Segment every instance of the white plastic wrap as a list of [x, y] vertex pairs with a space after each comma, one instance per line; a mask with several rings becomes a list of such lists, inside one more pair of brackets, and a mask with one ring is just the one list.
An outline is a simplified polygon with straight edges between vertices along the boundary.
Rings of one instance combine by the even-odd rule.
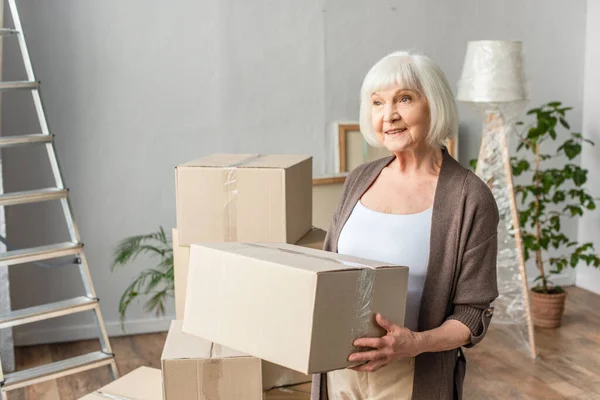
[[524, 71], [523, 60], [523, 50], [521, 42], [503, 41], [474, 41], [469, 42], [461, 76], [458, 86], [457, 100], [465, 102], [482, 103], [499, 103], [520, 102], [527, 99], [527, 88]]
[[501, 107], [487, 113], [482, 144], [477, 166], [477, 173], [489, 186], [496, 200], [499, 211], [497, 273], [499, 296], [493, 304], [495, 309], [492, 323], [505, 325], [510, 333], [535, 357], [535, 348], [532, 323], [531, 323], [525, 267], [522, 251], [522, 246], [517, 214], [508, 152], [508, 138], [514, 124], [506, 122], [501, 113]]
[[499, 297], [493, 304], [495, 309], [492, 323], [504, 326], [534, 358], [536, 354], [529, 304], [527, 282], [513, 184], [508, 141], [514, 130], [514, 124], [524, 109], [528, 95], [524, 64], [523, 47], [521, 42], [507, 41], [475, 41], [468, 44], [461, 78], [458, 85], [457, 100], [469, 103], [482, 113], [485, 121], [481, 147], [477, 165], [477, 174], [490, 188], [497, 202], [499, 213], [497, 271]]
[[[354, 309], [357, 324], [352, 331], [352, 336], [353, 340], [365, 337], [368, 332], [373, 319], [373, 312], [371, 308], [375, 278], [375, 269], [368, 266], [361, 266], [363, 267], [357, 279], [356, 288], [357, 297]], [[365, 350], [356, 348], [354, 351], [363, 351]]]

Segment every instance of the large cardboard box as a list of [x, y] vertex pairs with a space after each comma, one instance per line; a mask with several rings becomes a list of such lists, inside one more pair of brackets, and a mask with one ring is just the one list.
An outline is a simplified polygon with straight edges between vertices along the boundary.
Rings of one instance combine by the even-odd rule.
[[217, 398], [224, 399], [262, 399], [262, 390], [267, 390], [277, 386], [292, 385], [310, 381], [311, 377], [261, 360], [257, 358], [195, 336], [187, 334], [182, 332], [182, 321], [172, 321], [163, 351], [161, 359], [164, 387], [164, 400], [199, 400]]
[[176, 168], [176, 206], [180, 245], [187, 246], [196, 242], [210, 242], [217, 241], [280, 242], [295, 243], [312, 228], [312, 158], [308, 156], [280, 155], [217, 154], [181, 165]]
[[381, 336], [385, 333], [374, 322], [374, 314], [379, 312], [397, 324], [403, 325], [406, 301], [408, 267], [396, 266], [369, 260], [287, 244], [206, 243], [191, 245], [188, 286], [183, 325], [184, 331], [306, 374], [345, 368], [351, 365], [347, 360], [348, 355], [357, 350], [351, 345], [356, 338]]
[[[175, 295], [176, 319], [183, 319], [187, 286], [187, 280], [190, 250], [189, 246], [180, 246], [178, 229], [174, 228], [172, 231], [172, 240], [174, 260], [174, 283]], [[323, 248], [326, 232], [317, 228], [313, 228], [298, 241], [297, 245], [310, 248], [321, 249]]]
[[260, 359], [234, 351], [205, 340], [188, 335], [182, 333], [178, 321], [173, 321], [162, 353], [161, 362], [163, 377], [164, 400], [190, 400], [235, 399], [262, 400], [262, 390], [261, 363]]
[[140, 367], [135, 370], [112, 382], [98, 390], [87, 395], [78, 400], [96, 400], [119, 399], [152, 400], [163, 400], [162, 389], [161, 371], [157, 369], [145, 367]]

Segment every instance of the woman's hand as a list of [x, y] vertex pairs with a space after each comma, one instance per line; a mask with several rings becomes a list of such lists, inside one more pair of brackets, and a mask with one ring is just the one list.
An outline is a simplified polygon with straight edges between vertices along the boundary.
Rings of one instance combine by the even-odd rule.
[[363, 338], [355, 340], [353, 345], [357, 347], [366, 347], [373, 348], [373, 350], [355, 353], [351, 354], [348, 359], [353, 362], [360, 361], [369, 361], [365, 364], [350, 368], [357, 371], [373, 372], [395, 360], [413, 357], [421, 353], [419, 346], [420, 343], [418, 334], [406, 328], [394, 324], [377, 313], [376, 318], [377, 323], [389, 333], [381, 338]]

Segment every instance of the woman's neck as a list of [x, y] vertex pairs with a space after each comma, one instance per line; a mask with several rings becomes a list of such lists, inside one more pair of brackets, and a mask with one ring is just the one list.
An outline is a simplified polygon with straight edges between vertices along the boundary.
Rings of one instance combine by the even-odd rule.
[[442, 163], [442, 150], [425, 145], [414, 149], [406, 150], [394, 154], [396, 158], [392, 162], [389, 166], [391, 169], [404, 175], [409, 174], [438, 174]]

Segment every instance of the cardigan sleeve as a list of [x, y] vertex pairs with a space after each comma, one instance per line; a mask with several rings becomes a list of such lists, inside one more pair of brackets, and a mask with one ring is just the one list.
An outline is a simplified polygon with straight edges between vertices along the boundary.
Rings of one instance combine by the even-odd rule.
[[497, 235], [495, 234], [475, 247], [465, 252], [461, 270], [454, 299], [454, 312], [447, 319], [459, 320], [471, 330], [471, 342], [464, 347], [471, 347], [480, 342], [487, 332], [493, 313], [493, 308], [489, 305], [498, 296], [496, 276]]
[[453, 301], [453, 312], [446, 320], [454, 319], [462, 322], [471, 330], [471, 342], [464, 347], [472, 347], [481, 341], [486, 334], [493, 314], [493, 308], [491, 304], [498, 296], [496, 264], [498, 249], [498, 238], [497, 231], [499, 219], [497, 206], [492, 194], [479, 178], [466, 188], [472, 194], [466, 203], [467, 213], [471, 221], [457, 281]]

